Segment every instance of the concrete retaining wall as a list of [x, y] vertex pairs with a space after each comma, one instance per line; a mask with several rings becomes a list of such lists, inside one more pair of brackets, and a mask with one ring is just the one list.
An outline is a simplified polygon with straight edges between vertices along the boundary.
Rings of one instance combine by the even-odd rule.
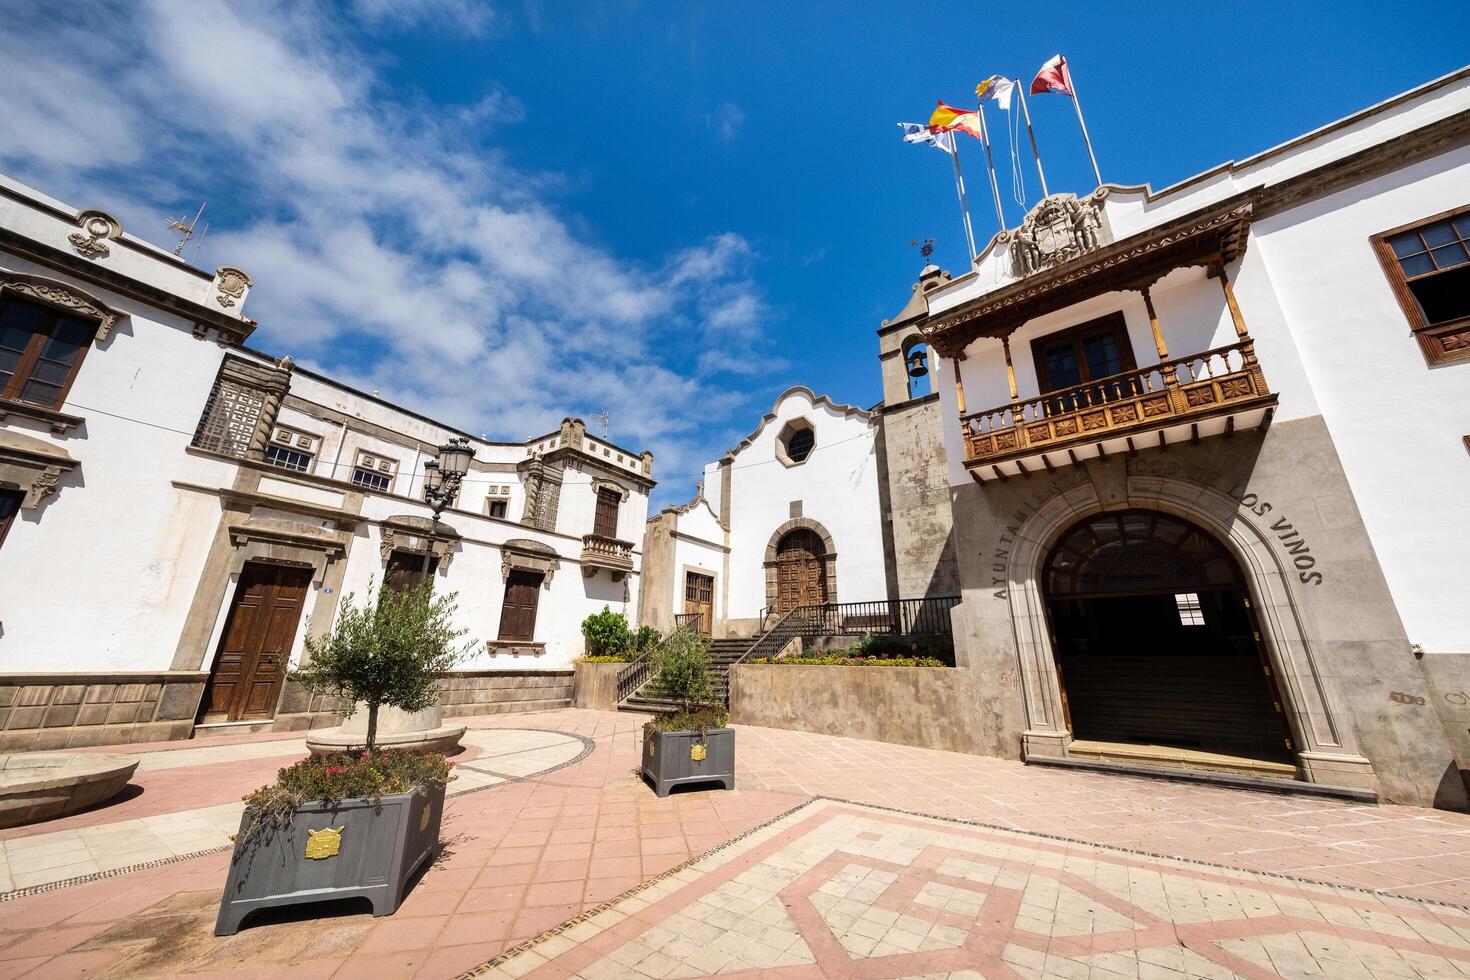
[[572, 689], [572, 703], [574, 707], [604, 710], [615, 710], [617, 706], [617, 679], [620, 671], [628, 665], [620, 663], [587, 663], [578, 661], [575, 665], [575, 671]]
[[[444, 719], [509, 712], [541, 710], [569, 706], [572, 694], [572, 671], [521, 671], [486, 670], [482, 671], [457, 671], [439, 682], [440, 698]], [[288, 680], [273, 727], [276, 731], [294, 731], [341, 725], [342, 717], [336, 710], [334, 699], [324, 696], [311, 696], [299, 685]]]
[[970, 672], [945, 668], [804, 666], [742, 664], [730, 670], [731, 721], [735, 723], [851, 737], [969, 753], [985, 752], [1002, 735], [986, 731], [982, 717], [970, 710], [978, 696], [969, 690]]

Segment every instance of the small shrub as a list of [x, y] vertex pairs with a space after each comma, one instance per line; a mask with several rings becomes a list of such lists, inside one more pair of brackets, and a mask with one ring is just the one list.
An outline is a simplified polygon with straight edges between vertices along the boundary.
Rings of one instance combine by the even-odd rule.
[[298, 806], [311, 801], [333, 802], [353, 798], [374, 798], [411, 791], [427, 781], [449, 782], [452, 765], [442, 753], [397, 750], [385, 750], [371, 753], [312, 756], [279, 770], [276, 781], [243, 797], [253, 819], [237, 838], [247, 840], [262, 828], [286, 826]]
[[366, 749], [375, 750], [379, 707], [388, 705], [410, 713], [428, 708], [437, 701], [436, 680], [464, 659], [469, 647], [455, 644], [467, 631], [456, 629], [452, 622], [457, 609], [457, 593], [434, 597], [429, 581], [406, 591], [382, 588], [375, 599], [371, 585], [365, 601], [359, 605], [352, 594], [347, 595], [330, 634], [319, 639], [308, 634], [305, 644], [311, 660], [290, 675], [312, 693], [332, 695], [349, 718], [361, 701], [368, 710]]
[[606, 604], [601, 612], [586, 617], [582, 623], [581, 628], [584, 637], [586, 654], [594, 657], [618, 655], [628, 647], [631, 637], [627, 619], [623, 614], [612, 612]]
[[628, 648], [633, 655], [627, 658], [631, 661], [656, 646], [663, 638], [658, 629], [652, 626], [645, 625], [640, 627], [632, 636]]
[[714, 700], [713, 687], [709, 674], [709, 642], [706, 638], [687, 629], [677, 629], [651, 655], [655, 672], [655, 685], [661, 694], [680, 705], [680, 713], [686, 715], [701, 707], [709, 706]]
[[634, 658], [626, 651], [621, 653], [604, 655], [583, 656], [579, 660], [584, 663], [629, 663]]
[[655, 732], [689, 731], [699, 733], [724, 728], [728, 720], [728, 711], [718, 705], [701, 707], [689, 712], [682, 712], [667, 716], [660, 716], [646, 723], [644, 727], [645, 737]]

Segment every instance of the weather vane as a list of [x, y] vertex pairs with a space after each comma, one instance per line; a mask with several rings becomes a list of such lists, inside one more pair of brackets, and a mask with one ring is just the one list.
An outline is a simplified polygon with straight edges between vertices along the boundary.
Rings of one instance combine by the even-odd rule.
[[927, 238], [922, 240], [911, 240], [910, 247], [919, 247], [921, 255], [927, 265], [930, 257], [934, 251], [935, 238]]

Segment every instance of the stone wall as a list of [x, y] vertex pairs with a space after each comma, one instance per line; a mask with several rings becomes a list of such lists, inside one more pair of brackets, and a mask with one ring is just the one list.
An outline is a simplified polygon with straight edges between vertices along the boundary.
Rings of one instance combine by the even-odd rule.
[[1454, 754], [1366, 533], [1328, 430], [1320, 416], [1274, 424], [1265, 432], [1244, 432], [1109, 457], [1030, 476], [954, 488], [954, 514], [964, 600], [953, 612], [958, 663], [987, 697], [969, 710], [1004, 716], [1001, 732], [985, 753], [1015, 757], [1024, 732], [1027, 752], [1065, 756], [1066, 734], [1038, 575], [1052, 541], [1087, 513], [1131, 507], [1169, 510], [1208, 529], [1230, 547], [1243, 567], [1292, 724], [1301, 763], [1318, 781], [1343, 786], [1373, 782], [1387, 801], [1461, 809], [1467, 802]]
[[0, 751], [50, 750], [109, 744], [124, 744], [188, 738], [193, 729], [194, 720], [208, 675], [200, 672], [0, 674]]
[[889, 591], [895, 597], [952, 596], [960, 593], [948, 473], [938, 397], [929, 396], [882, 409], [881, 418], [880, 480], [885, 529], [885, 547], [889, 552]]
[[741, 664], [730, 670], [731, 721], [735, 723], [850, 737], [975, 754], [994, 754], [992, 746], [1007, 735], [971, 707], [989, 693], [973, 689], [974, 674], [950, 668], [856, 667]]
[[[569, 706], [572, 698], [573, 671], [495, 670], [455, 671], [439, 682], [440, 700], [445, 718], [552, 709]], [[293, 731], [335, 726], [341, 723], [335, 699], [327, 696], [309, 694], [298, 684], [287, 680], [273, 728], [277, 731]]]
[[617, 707], [617, 681], [619, 673], [628, 665], [621, 663], [593, 663], [577, 662], [575, 669], [575, 677], [573, 687], [573, 702], [574, 707], [614, 711]]

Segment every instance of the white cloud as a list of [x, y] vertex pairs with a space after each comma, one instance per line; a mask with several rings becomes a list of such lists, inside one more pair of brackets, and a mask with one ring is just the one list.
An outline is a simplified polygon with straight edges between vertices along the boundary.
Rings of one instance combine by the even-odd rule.
[[494, 7], [483, 0], [352, 0], [351, 9], [358, 18], [371, 28], [438, 26], [450, 27], [462, 31], [471, 36], [480, 36], [492, 27], [497, 19]]
[[720, 105], [716, 111], [706, 116], [706, 122], [714, 131], [718, 139], [724, 142], [731, 142], [736, 139], [743, 125], [745, 117], [743, 109], [735, 103], [725, 102]]
[[[235, 8], [218, 2], [147, 0], [135, 6], [18, 18], [0, 38], [0, 163], [77, 206], [115, 209], [125, 221], [156, 222], [207, 197], [213, 222], [200, 264], [230, 263], [248, 270], [256, 283], [248, 312], [262, 324], [254, 342], [455, 425], [501, 438], [522, 438], [554, 428], [563, 416], [610, 408], [613, 438], [633, 448], [652, 447], [661, 459], [656, 474], [695, 470], [706, 451], [691, 419], [712, 419], [743, 404], [746, 395], [712, 380], [759, 364], [769, 311], [751, 274], [759, 257], [739, 233], [719, 234], [652, 263], [630, 262], [579, 236], [545, 195], [558, 176], [515, 170], [477, 140], [476, 124], [514, 121], [525, 110], [513, 94], [494, 88], [470, 105], [439, 107], [393, 96], [371, 69], [373, 59], [322, 6], [289, 4]], [[404, 4], [358, 2], [357, 15], [380, 26], [459, 16], [468, 3]], [[740, 109], [726, 105], [720, 122], [739, 130]], [[116, 26], [103, 41], [91, 25]], [[162, 228], [129, 226], [150, 237]]]

